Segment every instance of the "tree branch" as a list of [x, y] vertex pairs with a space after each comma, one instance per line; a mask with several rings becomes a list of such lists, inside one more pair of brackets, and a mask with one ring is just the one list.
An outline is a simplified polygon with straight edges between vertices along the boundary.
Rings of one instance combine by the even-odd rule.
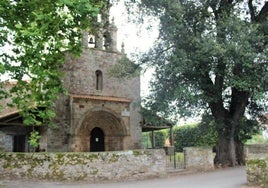
[[246, 107], [248, 104], [248, 99], [250, 95], [250, 92], [246, 91], [239, 91], [237, 88], [233, 87], [232, 89], [232, 93], [230, 109], [229, 111], [233, 121], [238, 121], [241, 117], [245, 116], [244, 115]]
[[266, 2], [264, 6], [262, 8], [260, 12], [256, 17], [256, 21], [258, 22], [265, 21], [265, 18], [268, 18], [268, 2]]
[[256, 21], [256, 19], [254, 7], [252, 3], [253, 0], [249, 0], [248, 3], [248, 5], [251, 17], [251, 21], [254, 22]]

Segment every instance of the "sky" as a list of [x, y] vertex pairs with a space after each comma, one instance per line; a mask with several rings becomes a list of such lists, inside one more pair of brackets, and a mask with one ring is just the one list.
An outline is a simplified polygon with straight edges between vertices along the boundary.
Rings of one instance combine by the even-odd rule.
[[[152, 29], [153, 30], [148, 31], [145, 27], [147, 26], [145, 25], [140, 25], [138, 26], [128, 21], [128, 15], [126, 10], [124, 7], [123, 1], [120, 1], [118, 5], [112, 7], [110, 11], [111, 17], [111, 19], [114, 18], [115, 25], [116, 25], [118, 29], [117, 36], [117, 45], [118, 50], [121, 50], [121, 45], [123, 41], [125, 47], [124, 48], [126, 53], [131, 60], [131, 58], [132, 54], [136, 54], [140, 53], [145, 52], [151, 48], [158, 35], [157, 22]], [[149, 89], [149, 81], [151, 80], [153, 71], [152, 69], [148, 69], [145, 73], [141, 75], [141, 96], [146, 96], [149, 92], [148, 87]]]

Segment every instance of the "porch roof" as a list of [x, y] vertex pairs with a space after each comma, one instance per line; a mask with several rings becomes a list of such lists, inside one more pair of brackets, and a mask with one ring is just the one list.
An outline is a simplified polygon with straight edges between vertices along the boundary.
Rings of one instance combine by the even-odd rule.
[[156, 130], [169, 129], [173, 127], [173, 122], [169, 121], [166, 119], [157, 115], [157, 114], [150, 110], [143, 108], [141, 109], [141, 113], [143, 117], [143, 121], [141, 123], [142, 132], [154, 131]]

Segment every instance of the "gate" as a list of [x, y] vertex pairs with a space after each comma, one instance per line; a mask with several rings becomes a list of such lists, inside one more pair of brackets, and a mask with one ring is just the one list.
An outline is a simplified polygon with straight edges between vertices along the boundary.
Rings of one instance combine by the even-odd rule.
[[174, 146], [170, 146], [168, 147], [164, 147], [164, 148], [166, 155], [166, 160], [167, 168], [168, 170], [177, 169], [185, 169], [184, 157], [184, 153], [177, 152], [176, 153], [175, 148]]

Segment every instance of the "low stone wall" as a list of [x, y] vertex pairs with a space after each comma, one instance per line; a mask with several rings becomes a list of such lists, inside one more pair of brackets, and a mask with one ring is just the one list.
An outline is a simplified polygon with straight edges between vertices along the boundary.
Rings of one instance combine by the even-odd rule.
[[266, 188], [268, 188], [268, 153], [266, 154], [249, 154], [246, 159], [246, 163], [247, 181], [249, 186], [256, 186]]
[[268, 144], [254, 144], [250, 145], [245, 145], [245, 156], [247, 156], [251, 154], [257, 154], [268, 153]]
[[256, 144], [252, 145], [246, 145], [245, 147], [246, 165], [247, 179], [248, 185], [252, 186], [256, 186], [266, 188], [268, 188], [268, 145], [266, 144]]
[[194, 170], [205, 171], [209, 170], [214, 169], [214, 159], [213, 155], [212, 148], [202, 147], [186, 147], [185, 149], [184, 147], [184, 152], [185, 168], [188, 170]]
[[110, 180], [114, 181], [130, 179], [142, 179], [150, 177], [157, 177], [166, 175], [166, 169], [165, 152], [162, 150], [140, 150], [126, 151], [110, 152], [88, 153], [4, 153], [6, 152], [0, 153], [0, 179], [7, 178], [33, 179], [46, 180], [53, 180], [62, 181], [66, 180], [75, 181], [86, 181], [93, 182], [106, 180]]

